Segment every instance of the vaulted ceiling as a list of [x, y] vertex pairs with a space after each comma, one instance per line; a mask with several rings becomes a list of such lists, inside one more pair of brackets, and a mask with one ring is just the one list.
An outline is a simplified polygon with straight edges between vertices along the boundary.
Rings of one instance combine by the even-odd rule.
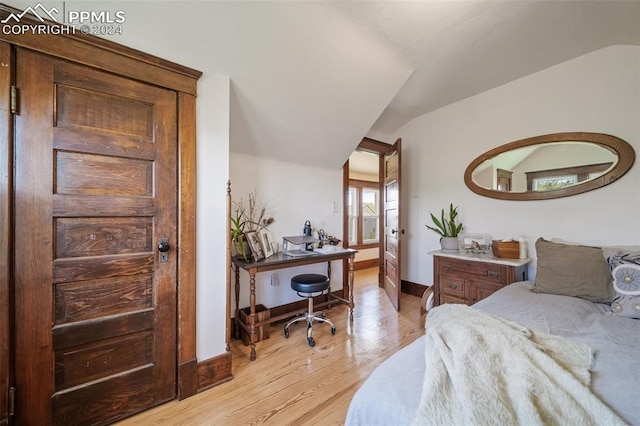
[[331, 3], [365, 31], [375, 34], [402, 55], [415, 69], [372, 126], [373, 130], [386, 134], [392, 133], [412, 118], [527, 75], [604, 47], [619, 44], [640, 44], [640, 2], [636, 1], [480, 1], [353, 2]]
[[[640, 44], [640, 1], [521, 0], [325, 1], [174, 1], [68, 1], [64, 7], [98, 10], [125, 10], [127, 19], [123, 33], [116, 41], [204, 71], [203, 82], [211, 72], [227, 75], [231, 78], [230, 151], [329, 168], [340, 168], [364, 135], [391, 135], [407, 122], [422, 114], [608, 45], [621, 44]], [[32, 1], [4, 0], [17, 7], [32, 5]]]

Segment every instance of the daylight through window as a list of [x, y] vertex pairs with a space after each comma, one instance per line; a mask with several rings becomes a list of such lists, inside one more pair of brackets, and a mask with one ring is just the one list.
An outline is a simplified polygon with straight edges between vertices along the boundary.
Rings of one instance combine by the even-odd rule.
[[349, 245], [352, 246], [360, 245], [377, 244], [379, 240], [379, 191], [375, 183], [351, 182], [348, 193], [348, 225]]

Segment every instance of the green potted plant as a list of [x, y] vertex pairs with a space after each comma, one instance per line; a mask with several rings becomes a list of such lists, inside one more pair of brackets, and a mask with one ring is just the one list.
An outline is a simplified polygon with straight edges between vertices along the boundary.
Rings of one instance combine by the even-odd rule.
[[237, 207], [234, 212], [234, 216], [231, 219], [231, 240], [234, 246], [237, 256], [242, 256], [246, 262], [251, 256], [251, 251], [245, 236], [245, 230], [247, 223], [245, 216], [245, 212], [243, 208]]
[[440, 218], [437, 218], [434, 214], [430, 212], [430, 216], [435, 226], [424, 225], [429, 229], [435, 232], [441, 236], [440, 242], [442, 250], [451, 251], [458, 251], [458, 235], [463, 229], [463, 223], [456, 223], [456, 219], [458, 215], [458, 207], [454, 207], [452, 203], [451, 203], [449, 208], [448, 217], [445, 217], [445, 209], [442, 209]]

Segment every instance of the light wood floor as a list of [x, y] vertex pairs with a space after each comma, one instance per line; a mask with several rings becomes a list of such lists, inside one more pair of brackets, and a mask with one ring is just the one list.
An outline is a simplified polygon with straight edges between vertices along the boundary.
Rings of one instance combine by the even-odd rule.
[[121, 425], [314, 425], [343, 425], [351, 398], [362, 383], [379, 364], [399, 349], [407, 345], [423, 334], [424, 317], [420, 317], [420, 298], [402, 294], [400, 313], [396, 312], [383, 291], [377, 285], [377, 268], [356, 272], [354, 290], [355, 306], [353, 323], [348, 322], [348, 308], [342, 305], [327, 311], [327, 317], [336, 322], [337, 334], [333, 337], [327, 324], [314, 323], [315, 348], [308, 347], [303, 322], [292, 326], [289, 339], [285, 338], [280, 324], [271, 325], [270, 338], [256, 344], [257, 361], [249, 362], [249, 349], [238, 340], [231, 343], [233, 380], [182, 401], [172, 401], [124, 421]]

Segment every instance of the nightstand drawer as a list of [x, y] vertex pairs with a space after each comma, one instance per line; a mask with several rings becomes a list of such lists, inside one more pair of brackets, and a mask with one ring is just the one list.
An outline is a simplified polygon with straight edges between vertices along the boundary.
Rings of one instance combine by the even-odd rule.
[[434, 266], [433, 270], [434, 278], [434, 305], [446, 303], [463, 303], [470, 305], [489, 296], [506, 285], [513, 282], [528, 279], [526, 274], [528, 259], [524, 261], [516, 260], [507, 260], [495, 258], [484, 258], [459, 254], [449, 254], [438, 251], [429, 253], [434, 255]]
[[496, 265], [488, 263], [478, 262], [454, 261], [444, 261], [440, 263], [440, 273], [463, 273], [475, 275], [480, 277], [484, 277], [497, 283], [506, 283], [506, 267], [502, 265]]
[[443, 295], [440, 296], [440, 305], [447, 303], [464, 304], [468, 303], [463, 299], [461, 299], [443, 294]]
[[465, 289], [466, 283], [464, 279], [459, 278], [451, 276], [444, 274], [446, 275], [441, 275], [441, 293], [446, 294], [464, 299], [466, 297], [466, 293]]

